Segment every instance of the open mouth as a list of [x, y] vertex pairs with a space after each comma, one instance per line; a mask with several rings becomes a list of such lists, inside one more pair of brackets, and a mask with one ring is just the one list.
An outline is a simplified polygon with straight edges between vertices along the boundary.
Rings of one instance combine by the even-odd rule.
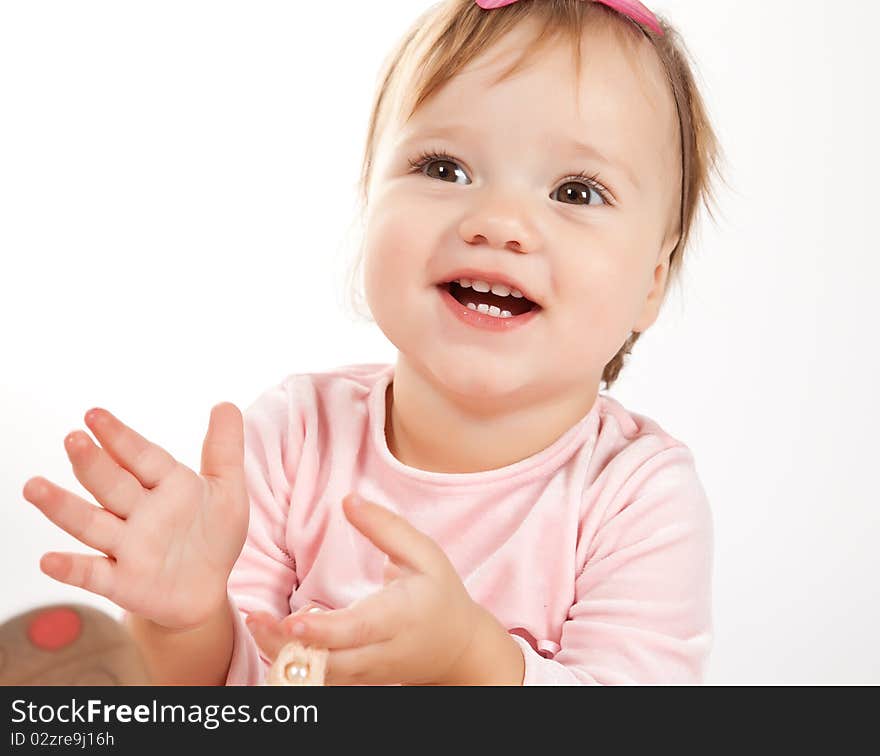
[[504, 318], [516, 317], [532, 311], [541, 309], [539, 305], [525, 297], [501, 296], [490, 292], [480, 292], [468, 287], [462, 287], [457, 280], [443, 284], [439, 284], [439, 288], [444, 288], [460, 303], [470, 309]]

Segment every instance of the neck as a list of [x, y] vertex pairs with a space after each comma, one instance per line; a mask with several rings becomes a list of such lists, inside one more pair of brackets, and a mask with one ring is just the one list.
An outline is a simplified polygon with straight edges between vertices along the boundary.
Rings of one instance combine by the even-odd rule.
[[421, 470], [444, 473], [470, 473], [496, 469], [510, 465], [534, 455], [551, 445], [593, 408], [599, 389], [590, 390], [578, 387], [565, 396], [539, 397], [515, 402], [512, 407], [510, 400], [490, 402], [481, 398], [455, 396], [415, 369], [403, 354], [399, 354], [392, 382], [386, 392], [386, 412], [385, 433], [389, 450], [402, 463]]

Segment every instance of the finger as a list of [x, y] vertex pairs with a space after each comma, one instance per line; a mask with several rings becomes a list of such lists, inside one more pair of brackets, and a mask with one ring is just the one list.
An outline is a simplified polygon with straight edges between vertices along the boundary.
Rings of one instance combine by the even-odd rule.
[[104, 449], [96, 445], [86, 433], [77, 431], [68, 435], [65, 439], [65, 446], [76, 477], [85, 488], [92, 493], [100, 504], [120, 517], [126, 518], [143, 499], [145, 492], [140, 482], [129, 472], [114, 461]]
[[329, 653], [325, 675], [325, 685], [389, 685], [401, 682], [391, 653], [393, 641], [388, 640], [357, 648], [334, 650]]
[[309, 602], [304, 605], [292, 613], [290, 616], [295, 616], [303, 614], [314, 613], [326, 611], [329, 610], [312, 602]]
[[403, 574], [402, 570], [396, 565], [386, 555], [386, 558], [383, 570], [383, 585], [386, 585], [399, 577]]
[[33, 504], [51, 521], [85, 545], [109, 555], [114, 554], [121, 539], [124, 521], [102, 508], [93, 506], [88, 502], [72, 493], [38, 476], [27, 481], [23, 490], [24, 497]]
[[[260, 611], [250, 612], [245, 622], [262, 653], [270, 662], [274, 660], [284, 645], [295, 638], [291, 634], [288, 626], [282, 626], [281, 622], [268, 612]], [[308, 603], [294, 612], [291, 616], [323, 610], [314, 604]]]
[[282, 648], [291, 638], [285, 634], [279, 621], [271, 615], [265, 612], [252, 612], [246, 620], [246, 625], [254, 638], [261, 652], [266, 659], [273, 663]]
[[201, 475], [218, 478], [235, 482], [244, 479], [244, 445], [243, 418], [239, 409], [233, 403], [225, 402], [214, 406], [211, 411], [208, 430], [203, 443], [201, 463]]
[[113, 600], [114, 573], [115, 565], [109, 557], [66, 553], [51, 552], [44, 555], [40, 562], [40, 569], [48, 576], [60, 582], [81, 588]]
[[[343, 609], [313, 613], [309, 612], [306, 616], [291, 615], [282, 621], [286, 634], [304, 644], [330, 649], [358, 647], [387, 640], [394, 637], [400, 624], [402, 615], [400, 601], [395, 595], [383, 590], [368, 596]], [[297, 627], [303, 627], [302, 632], [297, 632]]]
[[354, 526], [395, 562], [398, 566], [407, 567], [422, 573], [430, 573], [436, 570], [439, 558], [446, 557], [436, 544], [430, 537], [413, 527], [407, 520], [386, 508], [374, 503], [366, 501], [356, 494], [351, 493], [344, 500], [344, 508], [347, 516]]
[[94, 408], [85, 414], [85, 422], [113, 461], [120, 467], [127, 471], [146, 489], [152, 489], [178, 465], [177, 461], [164, 449], [149, 441], [119, 420], [108, 411], [100, 408]]

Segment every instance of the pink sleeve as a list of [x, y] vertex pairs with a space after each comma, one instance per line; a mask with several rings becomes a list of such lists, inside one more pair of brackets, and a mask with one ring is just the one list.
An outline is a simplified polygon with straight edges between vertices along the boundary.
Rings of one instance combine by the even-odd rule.
[[618, 493], [591, 544], [586, 564], [575, 582], [575, 601], [562, 628], [561, 649], [552, 660], [541, 656], [523, 638], [513, 635], [523, 650], [525, 661], [524, 685], [585, 685], [702, 684], [712, 641], [711, 580], [713, 554], [713, 522], [708, 500], [695, 470], [693, 457], [688, 447], [676, 446], [658, 453], [639, 466]]
[[289, 392], [283, 384], [264, 393], [244, 412], [245, 448], [245, 474], [250, 503], [248, 534], [242, 551], [232, 570], [228, 583], [228, 593], [234, 612], [234, 645], [226, 685], [256, 685], [263, 682], [269, 665], [262, 657], [254, 640], [244, 623], [244, 619], [252, 611], [267, 611], [280, 618], [290, 614], [290, 596], [298, 585], [294, 561], [286, 549], [285, 536], [291, 489], [290, 481], [294, 480], [302, 446], [303, 433], [299, 412], [292, 412]]

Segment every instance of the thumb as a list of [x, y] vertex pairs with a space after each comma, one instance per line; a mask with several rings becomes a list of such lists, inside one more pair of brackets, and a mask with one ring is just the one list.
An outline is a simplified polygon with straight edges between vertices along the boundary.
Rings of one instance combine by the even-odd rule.
[[244, 439], [242, 414], [235, 404], [224, 402], [214, 406], [211, 411], [208, 430], [202, 447], [201, 468], [201, 476], [235, 480], [243, 476], [244, 456]]
[[[343, 508], [350, 522], [389, 558], [392, 563], [402, 571], [408, 569], [428, 574], [437, 563], [439, 548], [429, 536], [415, 528], [403, 517], [380, 505], [365, 500], [354, 492], [344, 498]], [[389, 570], [383, 575], [383, 579], [400, 573]]]
[[397, 565], [393, 561], [388, 555], [386, 555], [383, 570], [383, 585], [387, 585], [388, 583], [392, 582], [398, 578], [403, 574], [403, 570]]

